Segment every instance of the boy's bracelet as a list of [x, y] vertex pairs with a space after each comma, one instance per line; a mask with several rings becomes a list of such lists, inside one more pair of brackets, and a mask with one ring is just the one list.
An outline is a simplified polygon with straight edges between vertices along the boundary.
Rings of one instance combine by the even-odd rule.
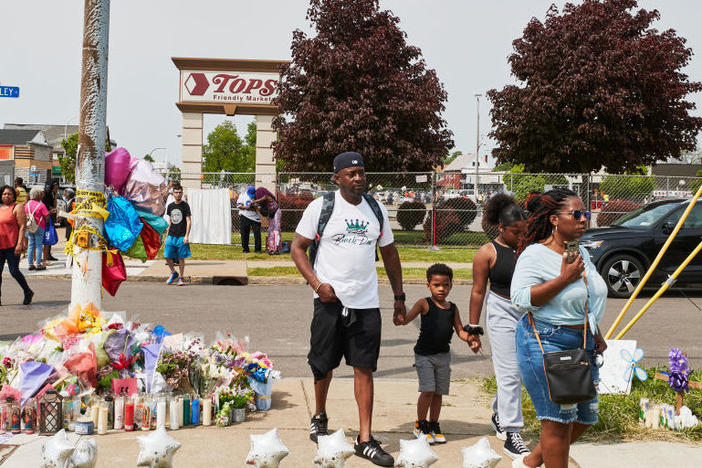
[[319, 281], [317, 285], [314, 289], [314, 292], [317, 293], [318, 293], [318, 291], [323, 283], [324, 282]]

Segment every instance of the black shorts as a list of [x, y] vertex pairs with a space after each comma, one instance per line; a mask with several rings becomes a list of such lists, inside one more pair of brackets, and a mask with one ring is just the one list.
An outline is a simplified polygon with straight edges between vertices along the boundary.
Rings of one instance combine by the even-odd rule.
[[347, 365], [360, 368], [368, 368], [375, 372], [379, 355], [381, 334], [381, 317], [379, 308], [365, 309], [350, 309], [347, 317], [342, 316], [343, 306], [340, 302], [324, 303], [318, 299], [314, 299], [314, 312], [311, 328], [310, 351], [308, 355], [308, 362], [312, 370], [316, 382], [324, 378], [328, 372], [338, 367], [343, 355]]

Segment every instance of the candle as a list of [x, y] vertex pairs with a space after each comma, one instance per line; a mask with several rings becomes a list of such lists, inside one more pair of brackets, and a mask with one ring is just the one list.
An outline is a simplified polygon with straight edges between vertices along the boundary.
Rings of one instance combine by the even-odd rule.
[[203, 421], [203, 425], [208, 426], [212, 425], [212, 400], [211, 395], [203, 399], [203, 415], [202, 417]]
[[97, 428], [98, 427], [99, 411], [99, 406], [95, 402], [91, 408], [91, 418], [95, 427]]
[[192, 401], [192, 411], [191, 420], [192, 424], [196, 426], [200, 424], [200, 402], [199, 397], [195, 396]]
[[175, 430], [179, 429], [179, 415], [183, 416], [182, 415], [182, 411], [179, 411], [179, 407], [176, 396], [170, 399], [169, 412], [170, 416], [169, 421], [170, 429]]
[[104, 403], [99, 406], [98, 411], [98, 419], [97, 432], [100, 436], [106, 434], [109, 414], [109, 409], [106, 403]]
[[130, 399], [125, 402], [124, 426], [125, 431], [134, 431], [134, 401]]
[[142, 409], [141, 430], [144, 431], [149, 431], [151, 428], [151, 402], [147, 398], [142, 405]]
[[157, 429], [164, 428], [165, 430], [166, 420], [166, 403], [165, 399], [160, 399], [157, 403], [157, 423], [156, 425]]
[[190, 424], [190, 409], [191, 411], [190, 402], [190, 396], [186, 394], [183, 398], [183, 426], [186, 426]]
[[178, 424], [180, 428], [184, 425], [183, 422], [183, 399], [182, 397], [178, 397], [177, 401], [178, 417]]
[[118, 430], [123, 428], [124, 408], [124, 396], [120, 396], [115, 399], [114, 404], [115, 402], [114, 409], [114, 429], [118, 429]]
[[30, 398], [26, 401], [25, 406], [23, 412], [23, 417], [24, 427], [25, 433], [30, 434], [34, 434], [35, 418], [35, 413], [34, 400]]
[[114, 415], [115, 409], [114, 404], [114, 400], [111, 396], [107, 396], [106, 395], [105, 400], [108, 410], [107, 429], [113, 429], [114, 427]]

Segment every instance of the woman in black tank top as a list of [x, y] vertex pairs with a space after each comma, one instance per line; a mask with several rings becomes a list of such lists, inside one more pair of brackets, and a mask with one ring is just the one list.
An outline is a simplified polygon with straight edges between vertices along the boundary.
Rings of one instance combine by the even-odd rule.
[[[519, 431], [523, 426], [523, 418], [521, 412], [521, 380], [516, 356], [515, 333], [520, 313], [510, 302], [510, 287], [516, 261], [516, 250], [520, 241], [527, 232], [527, 217], [511, 195], [500, 193], [490, 198], [485, 205], [483, 224], [499, 228], [499, 234], [494, 240], [483, 245], [476, 254], [473, 260], [473, 284], [470, 297], [469, 318], [469, 332], [479, 325], [484, 302], [486, 306], [486, 325], [498, 389], [493, 402], [493, 410], [492, 423], [498, 438], [505, 440], [504, 452], [513, 459], [529, 453], [521, 438]], [[473, 334], [468, 337], [471, 350], [477, 352], [481, 346], [479, 334]], [[488, 280], [490, 285], [489, 293], [487, 292]]]

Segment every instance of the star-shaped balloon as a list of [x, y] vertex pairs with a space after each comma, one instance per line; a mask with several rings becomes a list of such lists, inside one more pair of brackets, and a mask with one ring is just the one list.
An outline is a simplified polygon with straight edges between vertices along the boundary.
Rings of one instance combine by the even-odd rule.
[[70, 443], [67, 437], [64, 429], [62, 429], [53, 436], [47, 439], [42, 446], [41, 455], [41, 468], [66, 468], [69, 459], [75, 450], [73, 444]]
[[498, 464], [502, 457], [495, 452], [491, 447], [487, 438], [483, 436], [476, 444], [462, 449], [463, 461], [462, 468], [493, 468]]
[[257, 468], [278, 468], [281, 460], [289, 454], [289, 449], [281, 442], [277, 428], [275, 428], [263, 434], [250, 434], [251, 448], [246, 459], [247, 464], [253, 465]]
[[181, 443], [177, 441], [168, 435], [165, 428], [162, 427], [145, 436], [141, 436], [137, 437], [139, 443], [140, 449], [137, 461], [137, 466], [146, 466], [152, 468], [171, 468], [173, 464], [173, 457], [176, 451], [181, 447]]
[[427, 468], [439, 459], [438, 455], [432, 451], [426, 438], [425, 437], [411, 440], [400, 440], [400, 453], [395, 464], [396, 467], [413, 468]]
[[354, 454], [354, 447], [346, 441], [343, 429], [340, 429], [330, 435], [320, 435], [318, 438], [318, 451], [314, 461], [315, 465], [324, 468], [344, 468], [346, 464], [346, 460]]
[[93, 468], [96, 466], [97, 456], [97, 445], [94, 438], [88, 439], [80, 439], [76, 445], [75, 450], [70, 458], [68, 465], [68, 468]]

